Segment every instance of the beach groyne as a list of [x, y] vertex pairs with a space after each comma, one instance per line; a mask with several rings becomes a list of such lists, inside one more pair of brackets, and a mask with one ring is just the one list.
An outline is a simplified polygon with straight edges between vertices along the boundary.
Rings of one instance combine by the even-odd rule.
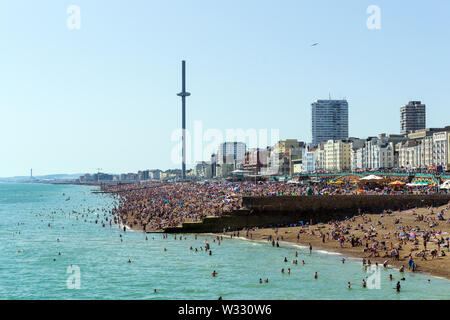
[[270, 197], [243, 197], [243, 209], [234, 211], [219, 217], [204, 217], [201, 222], [184, 222], [182, 226], [166, 228], [163, 232], [170, 233], [202, 233], [221, 232], [225, 229], [236, 230], [249, 227], [268, 227], [294, 224], [300, 222], [312, 224], [334, 220], [338, 220], [357, 215], [361, 212], [366, 213], [380, 213], [386, 210], [403, 210], [416, 207], [439, 206], [449, 203], [450, 199], [450, 194], [435, 194], [431, 195], [341, 195], [319, 196], [292, 196]]

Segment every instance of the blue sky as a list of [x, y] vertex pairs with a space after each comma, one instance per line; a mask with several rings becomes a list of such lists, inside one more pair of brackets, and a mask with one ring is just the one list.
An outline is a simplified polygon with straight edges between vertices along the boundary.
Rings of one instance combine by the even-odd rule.
[[[195, 120], [201, 121], [204, 129], [279, 129], [280, 138], [293, 138], [310, 141], [310, 103], [317, 99], [346, 97], [349, 102], [350, 136], [365, 137], [383, 132], [399, 133], [399, 107], [410, 100], [420, 100], [427, 104], [427, 127], [449, 126], [450, 22], [450, 1], [321, 0], [311, 1], [289, 0], [232, 0], [222, 1], [200, 0], [130, 1], [82, 0], [3, 0], [0, 5], [0, 176], [27, 175], [32, 167], [35, 174], [93, 172], [100, 167], [106, 172], [118, 173], [157, 168], [165, 169], [179, 166], [170, 159], [175, 144], [170, 137], [180, 125], [180, 67], [182, 58], [187, 61], [187, 88], [192, 94], [187, 103], [187, 128], [192, 129]], [[369, 30], [366, 25], [368, 5], [377, 5], [381, 10], [381, 30]], [[68, 30], [66, 8], [76, 4], [81, 10], [81, 30]], [[320, 45], [311, 47], [317, 41]]]

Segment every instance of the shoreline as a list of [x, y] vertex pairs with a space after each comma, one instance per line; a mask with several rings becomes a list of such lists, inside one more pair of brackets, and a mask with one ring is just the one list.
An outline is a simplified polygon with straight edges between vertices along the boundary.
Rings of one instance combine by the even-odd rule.
[[[308, 248], [310, 242], [314, 250], [321, 250], [327, 253], [339, 254], [346, 258], [357, 259], [369, 259], [373, 264], [377, 263], [382, 266], [384, 261], [388, 260], [388, 265], [395, 269], [399, 269], [403, 265], [405, 271], [414, 272], [409, 269], [407, 255], [419, 250], [410, 251], [412, 246], [415, 246], [410, 243], [406, 244], [402, 250], [399, 250], [400, 256], [400, 260], [393, 260], [392, 258], [380, 256], [378, 257], [367, 257], [368, 253], [363, 251], [364, 246], [351, 247], [346, 241], [341, 248], [337, 240], [327, 240], [324, 244], [320, 235], [316, 234], [308, 234], [312, 229], [317, 231], [318, 229], [326, 231], [330, 224], [322, 223], [304, 227], [282, 227], [278, 228], [279, 245], [297, 245]], [[418, 257], [413, 257], [418, 267], [415, 272], [450, 280], [450, 254], [446, 248], [440, 248], [446, 251], [446, 256], [431, 260], [427, 255], [427, 261], [423, 261]], [[230, 237], [234, 234], [233, 238], [237, 238], [241, 240], [264, 242], [267, 243], [267, 238], [271, 235], [275, 240], [277, 236], [274, 228], [260, 228], [250, 232], [253, 237], [245, 237], [245, 230], [239, 230], [240, 236], [236, 237], [237, 231], [232, 231], [224, 233], [201, 233], [198, 235], [206, 235]], [[410, 210], [396, 211], [387, 216], [382, 214], [365, 214], [364, 216], [370, 219], [393, 219], [398, 218], [406, 220], [401, 223], [398, 227], [415, 223], [420, 223], [409, 221], [418, 214], [411, 215]], [[127, 231], [147, 233], [165, 233], [162, 231], [144, 231], [141, 225], [138, 224], [134, 225], [126, 225]], [[447, 233], [444, 237], [448, 237], [450, 233], [450, 224], [443, 222], [444, 229]], [[418, 213], [428, 212], [429, 208], [415, 208]], [[441, 210], [447, 208], [447, 206], [442, 206], [433, 210]], [[297, 240], [296, 235], [301, 230], [303, 231]], [[416, 247], [423, 247], [421, 243]], [[123, 223], [120, 223], [120, 227], [123, 228]], [[430, 244], [428, 248], [435, 247]], [[357, 219], [361, 219], [362, 216], [358, 216]], [[393, 222], [391, 227], [396, 225]], [[423, 230], [429, 229], [425, 227]]]
[[[424, 247], [421, 239], [417, 245], [410, 242], [402, 245], [403, 248], [399, 250], [399, 260], [395, 260], [391, 258], [383, 256], [380, 249], [380, 257], [369, 257], [368, 252], [364, 252], [364, 246], [358, 246], [352, 247], [348, 242], [344, 242], [342, 248], [337, 240], [329, 239], [322, 243], [322, 236], [330, 232], [331, 228], [329, 223], [320, 223], [309, 226], [299, 227], [259, 228], [249, 232], [252, 236], [245, 236], [246, 230], [239, 231], [240, 235], [239, 237], [249, 241], [256, 240], [271, 243], [267, 240], [270, 235], [276, 242], [278, 237], [279, 244], [297, 245], [308, 247], [310, 243], [314, 250], [321, 250], [342, 255], [345, 257], [370, 260], [374, 265], [377, 261], [382, 266], [384, 261], [388, 260], [388, 264], [397, 270], [403, 265], [405, 271], [414, 272], [409, 270], [408, 259], [408, 255], [413, 253], [413, 258], [417, 266], [416, 272], [450, 280], [450, 253], [447, 248], [441, 247], [440, 250], [445, 251], [445, 256], [440, 256], [434, 259], [427, 255], [427, 260], [423, 260], [419, 257], [415, 257], [414, 254]], [[425, 208], [417, 208], [413, 210], [396, 211], [389, 215], [377, 214], [365, 214], [364, 218], [361, 216], [355, 217], [355, 223], [362, 222], [361, 219], [371, 219], [371, 224], [376, 225], [375, 220], [382, 221], [386, 224], [385, 230], [379, 231], [385, 233], [389, 231], [390, 236], [401, 227], [406, 226], [414, 226], [418, 225], [425, 230], [430, 229], [427, 227], [423, 227], [424, 222], [414, 221], [417, 214], [425, 214], [431, 209]], [[449, 237], [450, 231], [450, 224], [440, 220], [441, 224], [436, 229], [442, 230], [445, 238]], [[427, 251], [435, 250], [436, 243], [430, 240], [428, 240]], [[378, 241], [400, 242], [400, 240], [381, 237], [377, 235]], [[448, 209], [448, 205], [432, 209], [436, 212]], [[228, 236], [234, 235], [233, 238], [237, 235], [237, 231], [231, 231], [224, 234]], [[361, 235], [361, 232], [355, 231], [355, 228], [349, 228], [353, 234]], [[394, 224], [393, 219], [401, 219], [401, 224]], [[299, 234], [299, 238], [297, 241], [297, 234]], [[352, 223], [346, 220], [345, 223]], [[411, 211], [416, 212], [411, 215]]]
[[[321, 246], [315, 245], [317, 246], [313, 246], [313, 251], [319, 252], [323, 254], [334, 255], [343, 257], [347, 260], [351, 260], [361, 262], [364, 257], [359, 256], [354, 254], [350, 252], [346, 252], [330, 249], [329, 247]], [[206, 235], [220, 236], [232, 239], [236, 239], [244, 241], [255, 242], [269, 244], [268, 241], [261, 238], [252, 239], [250, 238], [239, 236], [240, 237], [235, 236], [231, 237], [232, 232], [228, 232], [224, 234], [220, 233], [213, 233], [203, 234]], [[450, 276], [446, 274], [442, 274], [438, 272], [427, 270], [418, 270], [414, 272], [406, 268], [405, 267], [405, 272], [410, 273], [418, 273], [431, 276], [436, 278], [448, 280], [450, 281]], [[284, 245], [289, 247], [298, 246], [302, 249], [309, 249], [309, 244], [299, 242], [285, 241], [279, 241], [280, 247]], [[387, 270], [392, 269], [399, 271], [400, 267], [390, 261], [387, 266]], [[381, 268], [384, 261], [380, 262], [375, 260], [377, 258], [371, 258], [375, 262], [379, 262]]]

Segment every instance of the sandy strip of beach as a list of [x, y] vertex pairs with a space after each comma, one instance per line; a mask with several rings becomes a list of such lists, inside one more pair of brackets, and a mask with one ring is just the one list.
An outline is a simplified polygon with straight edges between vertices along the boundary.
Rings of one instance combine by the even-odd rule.
[[[399, 262], [384, 256], [386, 251], [379, 251], [380, 257], [370, 256], [370, 252], [364, 252], [365, 242], [363, 239], [363, 246], [352, 247], [350, 242], [344, 242], [341, 248], [340, 242], [331, 238], [332, 226], [327, 223], [320, 223], [309, 226], [299, 227], [287, 227], [275, 229], [271, 228], [263, 228], [250, 231], [248, 237], [245, 231], [240, 231], [239, 236], [247, 239], [268, 241], [270, 234], [276, 240], [278, 236], [280, 244], [284, 241], [308, 247], [310, 243], [314, 250], [322, 250], [339, 253], [347, 257], [370, 259], [373, 264], [377, 262], [381, 265], [388, 259], [388, 265], [399, 269], [403, 264], [405, 271], [409, 271], [408, 256], [412, 252], [414, 261], [417, 265], [417, 272], [450, 279], [450, 251], [442, 245], [438, 251], [438, 257], [433, 259], [429, 253], [434, 249], [438, 249], [437, 239], [433, 237], [427, 243], [426, 260], [413, 256], [418, 252], [425, 249], [422, 237], [418, 237], [418, 246], [409, 241], [401, 246]], [[353, 236], [363, 238], [364, 234], [358, 226], [363, 223], [365, 232], [372, 225], [376, 228], [369, 242], [369, 248], [374, 240], [385, 241], [389, 254], [391, 243], [395, 248], [401, 242], [394, 237], [394, 232], [401, 232], [400, 228], [404, 226], [409, 230], [414, 229], [441, 231], [439, 238], [443, 237], [445, 239], [450, 236], [450, 225], [447, 221], [450, 215], [449, 206], [447, 205], [437, 208], [417, 208], [413, 210], [395, 211], [390, 214], [366, 214], [344, 222], [348, 227], [349, 233], [345, 237]], [[439, 225], [431, 227], [424, 221], [417, 221], [418, 215], [424, 215], [425, 218], [434, 218]], [[436, 214], [444, 209], [446, 221], [439, 221]], [[227, 232], [226, 235], [237, 235], [237, 232]], [[325, 243], [321, 238], [325, 234]], [[441, 251], [445, 252], [445, 256], [441, 256]], [[418, 235], [422, 232], [413, 231]], [[326, 236], [327, 232], [331, 237]]]

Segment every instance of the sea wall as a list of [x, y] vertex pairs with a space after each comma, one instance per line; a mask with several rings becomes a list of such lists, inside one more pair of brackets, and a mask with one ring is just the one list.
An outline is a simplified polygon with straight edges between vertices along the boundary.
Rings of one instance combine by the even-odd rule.
[[359, 211], [369, 213], [380, 213], [386, 209], [396, 210], [428, 206], [439, 206], [449, 203], [450, 195], [439, 194], [435, 195], [344, 195], [322, 196], [294, 196], [272, 197], [243, 197], [243, 205], [244, 209], [231, 212], [221, 217], [205, 217], [202, 222], [185, 223], [180, 227], [164, 229], [168, 233], [199, 233], [222, 232], [225, 227], [235, 230], [247, 227], [265, 227], [297, 223], [300, 221], [312, 223], [325, 222], [357, 215]]

